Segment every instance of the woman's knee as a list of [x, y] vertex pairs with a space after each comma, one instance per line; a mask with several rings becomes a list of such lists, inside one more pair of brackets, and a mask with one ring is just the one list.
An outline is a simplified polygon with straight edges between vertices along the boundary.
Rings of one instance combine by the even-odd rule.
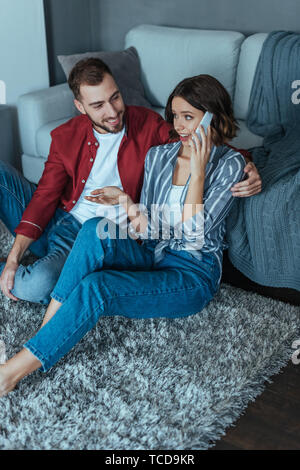
[[80, 282], [72, 292], [70, 296], [75, 296], [78, 302], [85, 306], [89, 308], [96, 307], [101, 309], [103, 302], [103, 294], [101, 286], [102, 273], [103, 272], [100, 271], [91, 273], [84, 278]]
[[80, 231], [81, 235], [88, 237], [95, 237], [100, 240], [116, 240], [118, 232], [118, 227], [116, 223], [111, 220], [104, 217], [97, 217], [88, 220], [84, 223]]

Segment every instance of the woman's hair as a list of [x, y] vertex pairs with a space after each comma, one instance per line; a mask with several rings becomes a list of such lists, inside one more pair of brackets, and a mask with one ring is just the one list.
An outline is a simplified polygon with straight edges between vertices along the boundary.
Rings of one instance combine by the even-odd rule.
[[99, 84], [103, 81], [105, 73], [106, 74], [112, 75], [111, 71], [107, 65], [101, 60], [97, 58], [88, 58], [80, 61], [75, 64], [71, 71], [69, 75], [68, 82], [69, 86], [77, 100], [80, 100], [80, 86], [85, 84], [93, 86]]
[[[215, 145], [221, 145], [236, 136], [236, 133], [239, 128], [236, 120], [233, 114], [233, 109], [230, 95], [219, 81], [210, 75], [203, 74], [182, 80], [175, 88], [168, 99], [165, 111], [165, 120], [173, 125], [172, 101], [174, 97], [180, 97], [187, 101], [192, 106], [204, 112], [209, 111], [214, 115], [211, 122], [212, 140]], [[177, 138], [179, 137], [174, 128], [170, 132], [170, 138]]]

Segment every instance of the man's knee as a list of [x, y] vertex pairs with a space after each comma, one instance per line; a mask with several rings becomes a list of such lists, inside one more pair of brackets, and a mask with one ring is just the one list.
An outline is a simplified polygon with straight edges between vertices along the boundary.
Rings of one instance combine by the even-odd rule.
[[27, 267], [24, 266], [20, 266], [15, 276], [14, 287], [12, 291], [13, 295], [20, 299], [32, 302], [39, 303], [46, 305], [50, 302], [50, 295], [56, 284], [61, 271], [61, 267], [53, 268], [51, 269], [49, 266], [41, 264], [32, 265]]

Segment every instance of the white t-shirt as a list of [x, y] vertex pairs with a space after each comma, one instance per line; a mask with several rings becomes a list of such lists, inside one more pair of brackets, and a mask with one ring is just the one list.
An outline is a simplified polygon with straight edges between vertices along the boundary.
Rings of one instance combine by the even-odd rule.
[[100, 204], [86, 200], [84, 197], [90, 195], [91, 191], [108, 186], [116, 186], [123, 190], [117, 163], [117, 159], [119, 148], [125, 132], [125, 127], [123, 130], [116, 134], [113, 133], [101, 134], [93, 130], [95, 136], [99, 142], [99, 146], [93, 166], [82, 193], [75, 206], [70, 212], [77, 220], [83, 224], [87, 220], [94, 217], [105, 217], [119, 224], [125, 228], [127, 224], [127, 214], [122, 205], [108, 205]]
[[[164, 214], [164, 218], [167, 223], [168, 221], [170, 225], [174, 227], [176, 224], [182, 221], [182, 210], [180, 205], [180, 201], [182, 193], [184, 189], [184, 186], [180, 186], [171, 184], [173, 185], [172, 186], [167, 199], [166, 204], [168, 208], [169, 214], [167, 212]], [[168, 220], [168, 215], [169, 217], [169, 222]]]

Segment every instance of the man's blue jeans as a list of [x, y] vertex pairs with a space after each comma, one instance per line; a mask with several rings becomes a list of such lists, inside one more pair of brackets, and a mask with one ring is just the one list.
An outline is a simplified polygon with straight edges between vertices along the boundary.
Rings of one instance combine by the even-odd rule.
[[[99, 230], [99, 222], [103, 222], [104, 218], [93, 218], [84, 223], [78, 235], [51, 296], [63, 304], [56, 313], [24, 347], [31, 351], [41, 362], [43, 371], [47, 371], [78, 342], [90, 330], [95, 326], [101, 316], [109, 316], [120, 315], [131, 318], [145, 318], [162, 317], [171, 318], [187, 316], [201, 311], [212, 298], [219, 288], [220, 269], [214, 254], [204, 253], [201, 261], [195, 259], [187, 252], [167, 249], [165, 258], [154, 266], [154, 244], [140, 245], [130, 238], [122, 239], [112, 237], [113, 230], [108, 230], [105, 238]], [[116, 225], [111, 222], [110, 227]]]
[[[72, 248], [73, 244], [81, 225], [72, 215], [60, 209], [57, 209], [52, 219], [39, 239], [31, 244], [29, 250], [39, 258], [35, 263], [29, 266], [20, 266], [17, 271], [15, 278], [14, 287], [11, 291], [13, 295], [20, 299], [43, 304], [47, 304], [51, 301], [50, 294], [58, 279], [63, 266], [68, 255]], [[21, 174], [10, 165], [0, 161], [0, 219], [10, 231], [12, 235], [16, 236], [14, 230], [19, 223], [26, 207], [29, 203], [37, 186], [27, 181]], [[0, 263], [0, 276], [4, 268], [5, 263]]]

